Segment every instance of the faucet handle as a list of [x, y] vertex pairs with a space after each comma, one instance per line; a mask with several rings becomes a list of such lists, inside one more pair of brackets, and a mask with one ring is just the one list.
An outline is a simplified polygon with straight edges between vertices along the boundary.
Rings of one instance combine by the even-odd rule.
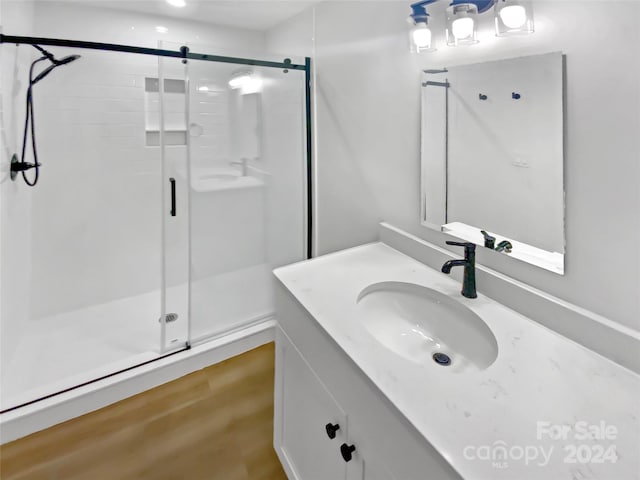
[[494, 249], [495, 247], [495, 242], [496, 238], [484, 230], [481, 230], [481, 234], [483, 235], [484, 239], [484, 246], [488, 248]]
[[446, 241], [446, 244], [456, 246], [461, 246], [466, 248], [475, 249], [476, 245], [474, 243], [468, 242], [460, 242], [450, 241]]
[[469, 259], [472, 255], [475, 259], [475, 250], [476, 246], [474, 243], [468, 242], [464, 242], [446, 241], [446, 244], [454, 246], [460, 246], [464, 247], [464, 249], [465, 259]]

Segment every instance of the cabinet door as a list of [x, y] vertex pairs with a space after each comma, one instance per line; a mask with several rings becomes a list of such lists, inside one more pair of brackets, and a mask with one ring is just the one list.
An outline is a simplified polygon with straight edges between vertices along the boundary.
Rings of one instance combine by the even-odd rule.
[[[344, 480], [346, 475], [346, 464], [340, 455], [340, 445], [346, 441], [346, 416], [300, 354], [284, 335], [279, 335], [277, 352], [275, 436], [276, 449], [287, 473], [297, 480]], [[333, 439], [329, 438], [326, 428], [327, 424], [339, 426]]]
[[389, 471], [384, 464], [374, 457], [367, 456], [363, 461], [364, 465], [363, 472], [363, 480], [396, 480], [396, 477], [392, 474]]

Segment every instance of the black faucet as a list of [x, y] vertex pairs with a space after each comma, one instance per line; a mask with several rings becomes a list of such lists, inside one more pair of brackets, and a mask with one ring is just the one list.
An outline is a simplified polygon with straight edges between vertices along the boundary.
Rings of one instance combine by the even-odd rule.
[[459, 266], [464, 266], [462, 293], [463, 296], [469, 298], [477, 298], [475, 276], [475, 251], [476, 245], [472, 243], [448, 241], [445, 244], [464, 247], [465, 251], [464, 259], [449, 260], [443, 264], [441, 271], [446, 274], [450, 273], [452, 267]]
[[511, 251], [513, 247], [511, 243], [507, 240], [504, 240], [499, 243], [495, 249], [495, 250], [499, 252], [504, 251], [507, 253], [511, 253]]
[[492, 236], [485, 231], [486, 230], [481, 230], [481, 234], [483, 235], [484, 239], [484, 246], [488, 248], [493, 249], [495, 248], [495, 242], [496, 238]]

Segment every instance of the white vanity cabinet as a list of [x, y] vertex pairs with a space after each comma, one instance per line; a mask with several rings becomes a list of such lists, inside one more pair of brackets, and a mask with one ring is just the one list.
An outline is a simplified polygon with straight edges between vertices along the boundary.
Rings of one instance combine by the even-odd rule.
[[433, 448], [407, 421], [292, 296], [284, 287], [278, 285], [276, 293], [278, 317], [280, 325], [276, 338], [276, 378], [274, 428], [274, 447], [290, 480], [451, 480], [461, 478]]
[[325, 479], [346, 480], [346, 464], [338, 453], [340, 442], [345, 440], [346, 426], [346, 416], [342, 410], [287, 337], [279, 332], [277, 339], [276, 368], [277, 413], [275, 417], [278, 425], [278, 452], [289, 476], [298, 479]]

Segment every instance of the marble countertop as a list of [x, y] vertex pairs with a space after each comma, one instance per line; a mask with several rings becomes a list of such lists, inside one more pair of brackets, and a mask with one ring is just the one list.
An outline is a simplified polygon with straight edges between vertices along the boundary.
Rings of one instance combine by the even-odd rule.
[[[373, 243], [274, 270], [276, 276], [365, 374], [464, 479], [627, 480], [640, 478], [640, 376], [581, 346], [479, 293], [475, 300], [461, 297], [459, 282], [381, 243]], [[387, 281], [407, 282], [431, 288], [458, 300], [480, 316], [496, 336], [499, 352], [494, 363], [483, 371], [453, 373], [435, 364], [421, 365], [409, 362], [377, 342], [357, 321], [357, 296], [364, 288], [374, 283]]]

